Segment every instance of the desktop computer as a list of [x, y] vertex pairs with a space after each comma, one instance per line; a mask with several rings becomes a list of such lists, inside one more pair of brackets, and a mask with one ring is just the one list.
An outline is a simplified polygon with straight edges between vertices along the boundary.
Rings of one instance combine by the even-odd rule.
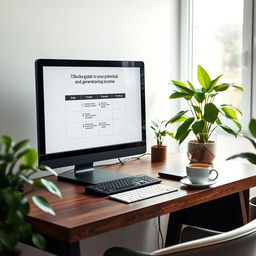
[[68, 166], [75, 166], [72, 170], [59, 174], [59, 179], [70, 181], [85, 185], [94, 184], [130, 176], [129, 174], [119, 173], [93, 167], [93, 162], [145, 153], [146, 149], [145, 93], [144, 72], [144, 63], [139, 61], [116, 61], [94, 60], [72, 60], [50, 59], [39, 59], [35, 62], [36, 78], [37, 126], [38, 141], [39, 163], [47, 165], [53, 168]]

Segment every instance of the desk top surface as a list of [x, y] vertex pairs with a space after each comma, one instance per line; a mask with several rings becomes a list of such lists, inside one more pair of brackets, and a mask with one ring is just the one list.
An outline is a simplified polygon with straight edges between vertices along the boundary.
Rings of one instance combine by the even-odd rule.
[[[167, 179], [162, 179], [164, 184], [178, 188], [177, 192], [170, 193], [130, 204], [126, 204], [118, 201], [111, 200], [106, 197], [99, 197], [86, 194], [83, 186], [56, 180], [56, 177], [48, 177], [47, 179], [54, 181], [60, 189], [63, 196], [63, 200], [44, 191], [40, 190], [29, 195], [29, 199], [32, 195], [41, 195], [46, 198], [56, 213], [56, 216], [52, 216], [41, 211], [32, 204], [28, 220], [32, 225], [34, 230], [48, 236], [62, 241], [73, 242], [98, 234], [145, 220], [183, 209], [248, 189], [252, 187], [256, 186], [256, 170], [254, 166], [236, 161], [216, 161], [214, 167], [219, 171], [219, 176], [215, 184], [208, 188], [204, 189], [191, 189], [182, 184], [178, 181]], [[177, 154], [170, 154], [166, 162], [158, 162], [152, 163], [150, 157], [144, 157], [137, 160], [131, 160], [124, 165], [118, 164], [104, 167], [104, 169], [132, 174], [146, 174], [154, 177], [158, 177], [158, 171], [163, 170], [182, 170], [188, 162], [186, 158], [182, 158]]]

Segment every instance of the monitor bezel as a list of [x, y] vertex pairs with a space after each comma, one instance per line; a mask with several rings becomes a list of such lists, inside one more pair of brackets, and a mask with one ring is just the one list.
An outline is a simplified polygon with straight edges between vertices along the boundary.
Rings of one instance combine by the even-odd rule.
[[[39, 164], [45, 164], [54, 168], [59, 167], [74, 165], [84, 164], [92, 162], [139, 154], [142, 154], [146, 152], [146, 121], [145, 98], [145, 88], [144, 67], [144, 63], [141, 61], [127, 61], [105, 60], [91, 60], [47, 59], [39, 59], [35, 61], [36, 83], [36, 97], [37, 119], [37, 138], [38, 146]], [[45, 136], [45, 126], [44, 103], [44, 92], [43, 67], [52, 66], [89, 67], [136, 67], [140, 68], [141, 116], [142, 140], [137, 142], [106, 146], [87, 149], [64, 151], [66, 152], [46, 153]]]

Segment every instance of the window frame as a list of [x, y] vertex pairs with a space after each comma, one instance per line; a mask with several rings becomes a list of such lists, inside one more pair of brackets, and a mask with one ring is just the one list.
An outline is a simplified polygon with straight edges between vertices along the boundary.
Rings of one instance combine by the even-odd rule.
[[[242, 97], [241, 109], [243, 113], [243, 116], [241, 122], [243, 127], [242, 132], [247, 133], [248, 131], [248, 123], [252, 117], [256, 118], [256, 96], [254, 100], [252, 95], [256, 95], [256, 65], [252, 65], [256, 62], [256, 50], [254, 50], [256, 46], [256, 36], [254, 39], [254, 35], [256, 35], [256, 22], [255, 5], [253, 0], [244, 0], [244, 9], [242, 53], [242, 83], [244, 90]], [[192, 80], [193, 51], [193, 0], [181, 0], [180, 3], [180, 80], [186, 81], [187, 80]], [[184, 103], [180, 103], [181, 108]]]
[[253, 59], [252, 62], [252, 78], [251, 97], [251, 103], [252, 101], [251, 108], [251, 116], [252, 118], [256, 118], [256, 98], [253, 98], [253, 94], [254, 95], [256, 96], [256, 57], [256, 6], [253, 0], [249, 0], [252, 1], [251, 7], [252, 9], [252, 18], [253, 22], [252, 27], [252, 43], [251, 47]]

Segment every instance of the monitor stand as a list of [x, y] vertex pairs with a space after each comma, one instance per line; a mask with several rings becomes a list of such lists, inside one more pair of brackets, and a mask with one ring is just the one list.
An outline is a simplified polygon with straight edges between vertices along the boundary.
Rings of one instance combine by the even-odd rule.
[[82, 185], [88, 185], [97, 184], [103, 182], [122, 178], [131, 176], [131, 175], [123, 173], [102, 169], [95, 168], [93, 167], [93, 163], [89, 163], [91, 164], [77, 165], [75, 166], [74, 170], [70, 170], [60, 174], [58, 174], [58, 179]]

